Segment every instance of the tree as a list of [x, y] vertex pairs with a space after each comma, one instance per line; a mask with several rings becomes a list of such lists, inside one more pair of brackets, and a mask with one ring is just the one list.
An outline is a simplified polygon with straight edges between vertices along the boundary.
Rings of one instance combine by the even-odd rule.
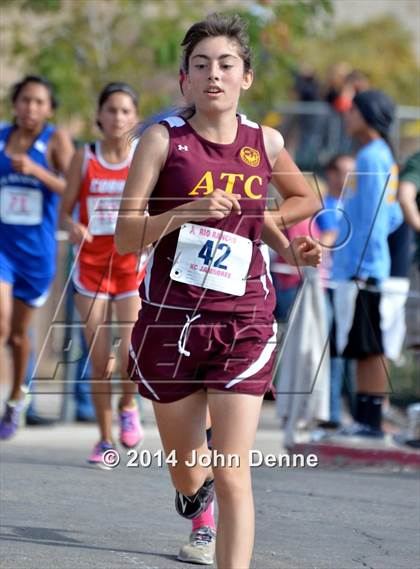
[[374, 20], [370, 20], [362, 25], [344, 25], [332, 28], [322, 35], [318, 35], [296, 41], [292, 49], [295, 56], [311, 65], [317, 71], [319, 76], [323, 76], [329, 67], [338, 62], [346, 62], [365, 73], [374, 87], [382, 89], [394, 97], [399, 104], [420, 105], [420, 88], [418, 80], [419, 71], [412, 45], [412, 38], [405, 28], [396, 20], [389, 16], [383, 16]]
[[[199, 4], [193, 0], [162, 0], [155, 2], [144, 0], [15, 0], [12, 7], [19, 10], [19, 17], [12, 22], [12, 40], [5, 51], [9, 64], [20, 65], [24, 72], [35, 72], [46, 76], [56, 85], [60, 101], [59, 120], [81, 124], [81, 135], [91, 135], [96, 97], [102, 86], [110, 80], [126, 80], [140, 91], [142, 114], [146, 115], [179, 101], [177, 74], [180, 58], [180, 43], [188, 26], [212, 11], [225, 9], [226, 3], [221, 0], [207, 0]], [[258, 120], [280, 100], [288, 98], [291, 81], [291, 73], [298, 65], [299, 59], [294, 47], [299, 39], [309, 34], [331, 11], [331, 0], [296, 0], [292, 2], [238, 0], [228, 4], [231, 12], [238, 12], [247, 20], [254, 54], [257, 80], [242, 102], [243, 109]], [[2, 10], [8, 10], [8, 4], [3, 1]], [[28, 34], [28, 25], [33, 33]]]

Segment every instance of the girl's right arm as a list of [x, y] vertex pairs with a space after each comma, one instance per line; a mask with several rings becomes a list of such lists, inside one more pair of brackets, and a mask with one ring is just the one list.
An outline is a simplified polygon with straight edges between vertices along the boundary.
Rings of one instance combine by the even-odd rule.
[[84, 159], [84, 147], [77, 150], [71, 162], [67, 175], [67, 182], [61, 203], [60, 216], [62, 227], [69, 232], [69, 238], [70, 242], [77, 245], [85, 241], [92, 242], [92, 236], [90, 235], [86, 226], [73, 220], [72, 213], [78, 200], [82, 181], [82, 171]]
[[[161, 214], [150, 216], [146, 215], [148, 202], [168, 156], [169, 148], [169, 133], [163, 125], [156, 124], [147, 129], [139, 142], [132, 161], [122, 198], [115, 235], [115, 242], [118, 253], [123, 254], [142, 251], [165, 235], [177, 229], [184, 223], [190, 221], [202, 221], [209, 218], [222, 219], [228, 215], [234, 210], [239, 214], [240, 208], [238, 200], [240, 196], [230, 195], [220, 190], [215, 190], [209, 198], [202, 198], [185, 203]], [[173, 180], [175, 188], [178, 180]]]
[[68, 134], [64, 131], [60, 130], [56, 130], [52, 136], [48, 146], [47, 155], [48, 162], [51, 162], [52, 169], [43, 166], [32, 160], [27, 153], [17, 153], [12, 156], [12, 160], [13, 168], [18, 172], [36, 177], [52, 192], [62, 196], [65, 189], [66, 183], [65, 178], [69, 164], [74, 153], [74, 146]]

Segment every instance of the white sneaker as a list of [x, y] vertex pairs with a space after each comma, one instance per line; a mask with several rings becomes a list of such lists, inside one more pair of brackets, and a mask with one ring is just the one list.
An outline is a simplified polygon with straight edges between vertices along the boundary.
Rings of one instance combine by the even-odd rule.
[[185, 545], [181, 548], [178, 556], [178, 560], [185, 562], [204, 565], [211, 565], [214, 563], [216, 539], [216, 530], [208, 526], [202, 526], [190, 534], [189, 543]]

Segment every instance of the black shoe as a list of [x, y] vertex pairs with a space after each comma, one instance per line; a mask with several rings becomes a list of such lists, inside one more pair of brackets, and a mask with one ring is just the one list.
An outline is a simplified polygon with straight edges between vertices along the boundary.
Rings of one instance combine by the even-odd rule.
[[403, 433], [398, 433], [393, 436], [393, 438], [394, 442], [402, 446], [407, 446], [416, 449], [420, 449], [420, 439], [415, 439], [409, 436], [406, 432], [401, 432]]
[[341, 427], [341, 423], [340, 422], [332, 421], [320, 421], [318, 425], [319, 428], [328, 429], [337, 429]]
[[93, 415], [91, 415], [77, 414], [75, 420], [76, 422], [85, 423], [96, 423], [96, 417]]
[[194, 496], [185, 496], [177, 491], [176, 490], [175, 507], [178, 514], [187, 519], [192, 519], [196, 517], [206, 510], [214, 498], [214, 479], [204, 481], [203, 485]]
[[31, 414], [26, 416], [26, 426], [40, 426], [45, 427], [50, 426], [56, 423], [58, 421], [55, 419], [53, 419], [42, 417], [37, 414]]

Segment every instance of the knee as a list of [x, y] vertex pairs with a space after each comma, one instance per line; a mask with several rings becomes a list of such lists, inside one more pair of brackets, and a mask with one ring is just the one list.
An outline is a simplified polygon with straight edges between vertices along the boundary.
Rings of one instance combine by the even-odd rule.
[[12, 330], [10, 334], [9, 341], [10, 345], [14, 348], [20, 348], [29, 343], [29, 338], [27, 332], [23, 330]]
[[175, 489], [181, 494], [185, 496], [194, 496], [198, 491], [201, 486], [201, 484], [197, 484], [194, 480], [187, 481], [189, 480], [180, 480], [176, 481], [172, 481], [174, 482]]
[[174, 486], [177, 491], [185, 496], [192, 496], [196, 494], [203, 484], [205, 479], [202, 472], [194, 472], [194, 470], [190, 468], [179, 470], [175, 470], [171, 471], [171, 475], [172, 481]]
[[243, 500], [244, 496], [252, 494], [251, 479], [249, 469], [239, 468], [216, 468], [214, 470], [216, 494], [219, 500], [224, 502], [229, 501]]
[[113, 365], [114, 359], [108, 355], [110, 354], [104, 353], [101, 357], [97, 354], [90, 358], [90, 362], [92, 367], [93, 377], [97, 380], [110, 380], [111, 378], [114, 366]]

